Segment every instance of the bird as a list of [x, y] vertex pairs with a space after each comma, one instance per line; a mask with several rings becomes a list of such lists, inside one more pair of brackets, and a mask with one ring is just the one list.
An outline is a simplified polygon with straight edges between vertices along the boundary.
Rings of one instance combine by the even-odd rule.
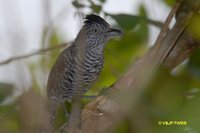
[[83, 25], [73, 43], [68, 47], [64, 49], [58, 57], [49, 74], [47, 86], [47, 94], [48, 100], [50, 104], [50, 109], [51, 121], [55, 121], [56, 111], [58, 106], [68, 101], [70, 102], [73, 98], [80, 97], [93, 85], [99, 76], [104, 64], [104, 49], [107, 43], [111, 38], [115, 36], [119, 36], [123, 34], [122, 30], [112, 28], [104, 19], [99, 16], [94, 14], [86, 15]]

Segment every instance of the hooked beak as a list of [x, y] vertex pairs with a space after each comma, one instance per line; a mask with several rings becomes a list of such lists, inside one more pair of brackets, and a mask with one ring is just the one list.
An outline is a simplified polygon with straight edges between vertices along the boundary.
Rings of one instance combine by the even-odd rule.
[[112, 37], [113, 36], [122, 36], [123, 34], [124, 33], [120, 30], [112, 28], [111, 28], [107, 31], [107, 35]]

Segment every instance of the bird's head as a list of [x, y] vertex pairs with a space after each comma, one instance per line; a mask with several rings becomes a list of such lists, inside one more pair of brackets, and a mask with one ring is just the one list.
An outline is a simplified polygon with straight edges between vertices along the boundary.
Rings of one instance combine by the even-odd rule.
[[89, 41], [97, 44], [104, 44], [111, 38], [115, 36], [117, 36], [122, 35], [122, 31], [117, 29], [111, 28], [109, 24], [102, 18], [99, 16], [92, 14], [91, 15], [87, 15], [85, 19], [83, 28], [83, 32], [85, 32], [87, 37]]

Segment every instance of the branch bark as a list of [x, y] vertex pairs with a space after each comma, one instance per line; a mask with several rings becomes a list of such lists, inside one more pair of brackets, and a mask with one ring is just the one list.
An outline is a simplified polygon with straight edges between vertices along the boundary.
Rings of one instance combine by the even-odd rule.
[[[197, 13], [200, 7], [200, 0], [182, 0], [181, 3], [177, 3], [173, 9], [169, 16], [176, 14], [176, 22], [171, 30], [163, 30], [156, 43], [144, 56], [135, 63], [132, 66], [119, 80], [110, 87], [110, 91], [112, 95], [125, 90], [129, 92], [131, 102], [128, 105], [133, 106], [138, 101], [138, 97], [141, 95], [144, 90], [144, 86], [149, 80], [150, 75], [157, 70], [160, 65], [167, 67], [170, 71], [190, 56], [200, 45], [200, 41], [192, 36], [192, 33], [188, 32], [187, 28], [190, 23], [190, 21], [195, 13]], [[102, 133], [111, 127], [123, 117], [124, 113], [120, 104], [110, 98], [106, 96], [99, 96], [94, 100], [89, 103], [83, 110], [81, 115], [82, 125], [79, 129], [79, 132], [84, 133]], [[62, 132], [67, 132], [66, 124], [64, 124], [57, 132], [61, 133]], [[167, 21], [165, 25], [168, 26], [169, 22]], [[178, 12], [175, 10], [178, 9]]]
[[31, 57], [35, 55], [42, 54], [46, 52], [53, 51], [54, 50], [68, 46], [70, 45], [66, 43], [62, 43], [64, 44], [61, 44], [57, 46], [50, 47], [38, 50], [30, 53], [18, 56], [12, 57], [0, 62], [0, 66], [3, 65], [10, 63], [13, 61], [14, 61], [26, 58]]

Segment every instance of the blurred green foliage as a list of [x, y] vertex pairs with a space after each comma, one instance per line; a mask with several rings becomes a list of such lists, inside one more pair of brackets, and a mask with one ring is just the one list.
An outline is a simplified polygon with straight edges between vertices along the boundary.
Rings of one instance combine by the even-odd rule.
[[17, 105], [15, 104], [11, 104], [13, 105], [0, 106], [0, 132], [3, 133], [19, 133], [20, 128], [23, 128], [21, 127], [20, 127], [20, 123], [19, 118], [20, 120], [19, 116], [19, 112], [18, 112], [16, 107]]
[[171, 6], [175, 4], [176, 0], [163, 0], [167, 5]]
[[199, 25], [200, 21], [200, 14], [198, 13], [196, 13], [192, 19], [189, 25], [187, 30], [197, 39], [200, 39], [200, 29]]
[[[132, 115], [119, 123], [115, 127], [114, 132], [119, 133], [130, 133], [134, 132], [141, 133], [183, 133], [181, 132], [189, 133], [200, 132], [200, 128], [199, 124], [200, 118], [200, 107], [199, 109], [200, 101], [200, 65], [199, 61], [200, 57], [200, 50], [192, 55], [187, 63], [174, 74], [163, 68], [157, 72], [143, 94], [140, 98], [139, 102], [133, 109]], [[149, 30], [149, 23], [146, 18], [148, 18], [148, 13], [143, 5], [139, 5], [138, 15], [128, 14], [110, 14], [103, 11], [103, 6], [106, 0], [100, 0], [97, 2], [90, 0], [79, 1], [81, 0], [73, 0], [72, 5], [77, 9], [81, 9], [86, 8], [90, 9], [91, 13], [103, 14], [107, 17], [111, 18], [115, 21], [117, 26], [121, 28], [124, 32], [123, 38], [117, 38], [110, 40], [105, 49], [105, 62], [103, 70], [97, 82], [87, 93], [87, 95], [93, 95], [98, 94], [101, 89], [111, 85], [122, 75], [123, 75], [130, 66], [137, 58], [145, 53], [148, 48]], [[0, 133], [21, 133], [24, 125], [21, 124], [22, 115], [20, 115], [20, 106], [16, 103], [5, 106], [0, 106]], [[30, 71], [32, 78], [32, 89], [38, 92], [40, 86], [36, 76], [37, 69], [39, 69], [46, 74], [48, 73], [62, 49], [58, 49], [48, 53], [45, 55], [41, 55], [40, 61], [37, 63], [29, 65]], [[0, 83], [0, 101], [4, 100], [7, 96], [11, 94], [13, 86], [5, 83]], [[170, 126], [158, 125], [158, 121], [182, 121], [180, 120], [187, 121], [187, 126]], [[197, 14], [188, 30], [199, 37], [199, 18]], [[64, 112], [62, 106], [58, 112], [56, 127], [59, 127], [62, 123], [66, 121]], [[50, 40], [49, 47], [55, 46], [61, 42], [56, 32], [53, 32]], [[161, 0], [171, 7], [175, 2], [175, 0]], [[85, 4], [84, 1], [88, 1], [89, 5]], [[70, 110], [70, 105], [67, 105], [68, 110]], [[29, 117], [25, 113], [23, 117]], [[88, 101], [86, 99], [84, 103], [85, 105]], [[33, 127], [36, 125], [29, 124]]]
[[190, 58], [190, 59], [186, 68], [190, 74], [194, 77], [200, 78], [200, 68], [199, 70], [200, 66], [200, 62], [198, 61], [200, 58], [200, 49], [198, 49]]
[[[107, 0], [100, 0], [96, 1], [92, 0], [80, 0], [82, 1], [78, 0], [73, 0], [72, 4], [75, 8], [79, 10], [80, 9], [88, 8], [87, 9], [89, 8], [91, 11], [91, 12], [99, 14], [101, 11], [102, 13], [102, 9], [103, 5], [106, 1]], [[89, 1], [89, 5], [87, 4]]]
[[14, 87], [14, 85], [13, 84], [5, 83], [0, 83], [0, 104], [4, 99], [5, 101], [5, 98], [12, 94]]
[[[200, 113], [200, 109], [198, 105], [200, 104], [200, 86], [199, 77], [194, 76], [186, 68], [190, 66], [189, 62], [186, 67], [182, 68], [182, 71], [173, 76], [168, 70], [164, 68], [160, 69], [155, 75], [155, 76], [145, 90], [143, 94], [140, 98], [138, 103], [133, 108], [133, 110], [129, 117], [124, 121], [120, 122], [116, 129], [118, 129], [122, 133], [125, 131], [132, 133], [136, 132], [139, 133], [182, 133], [186, 132], [187, 133], [191, 133], [195, 132], [196, 133], [200, 131], [199, 123], [200, 117], [198, 114]], [[159, 125], [160, 121], [164, 122], [177, 121], [183, 121], [187, 122], [187, 125]], [[196, 58], [194, 54], [191, 58]], [[128, 118], [129, 123], [126, 122]]]

